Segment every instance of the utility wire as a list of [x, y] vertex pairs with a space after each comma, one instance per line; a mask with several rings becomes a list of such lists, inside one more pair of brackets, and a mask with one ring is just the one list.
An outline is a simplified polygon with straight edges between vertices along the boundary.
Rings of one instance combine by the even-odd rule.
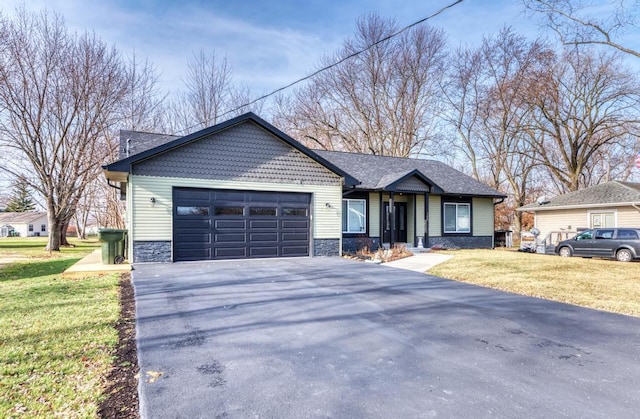
[[[411, 28], [431, 19], [441, 14], [447, 10], [463, 2], [463, 0], [458, 0], [446, 6], [445, 6], [428, 16], [412, 23], [393, 33], [375, 42], [363, 49], [350, 54], [333, 63], [314, 72], [306, 76], [292, 82], [269, 93], [263, 95], [251, 101], [216, 116], [215, 119], [217, 120], [222, 117], [274, 95], [304, 81], [308, 80], [325, 71], [337, 66], [350, 59], [370, 50], [374, 47], [395, 37], [405, 32]], [[201, 123], [192, 126], [177, 132], [179, 132], [191, 130], [201, 124]]]

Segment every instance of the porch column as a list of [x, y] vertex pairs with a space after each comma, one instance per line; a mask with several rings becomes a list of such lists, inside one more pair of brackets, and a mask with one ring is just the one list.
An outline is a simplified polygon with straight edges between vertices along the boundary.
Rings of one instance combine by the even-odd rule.
[[424, 242], [423, 244], [425, 248], [431, 247], [429, 245], [429, 194], [425, 192], [424, 197]]
[[396, 231], [395, 220], [394, 192], [392, 190], [390, 193], [389, 204], [388, 209], [389, 207], [389, 212], [388, 217], [389, 215], [390, 243], [390, 248], [393, 248], [394, 244], [395, 244], [394, 237]]

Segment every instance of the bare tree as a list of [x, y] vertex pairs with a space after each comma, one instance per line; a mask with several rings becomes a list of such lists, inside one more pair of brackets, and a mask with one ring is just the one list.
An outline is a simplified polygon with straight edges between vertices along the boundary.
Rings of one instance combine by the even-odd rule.
[[56, 252], [65, 241], [66, 230], [87, 185], [101, 174], [100, 164], [106, 160], [111, 152], [106, 141], [107, 131], [118, 120], [120, 103], [126, 90], [126, 73], [116, 50], [104, 44], [92, 34], [74, 35], [68, 33], [62, 17], [47, 12], [29, 13], [23, 8], [17, 11], [14, 19], [3, 18], [1, 22], [3, 35], [0, 42], [0, 130], [2, 145], [14, 151], [18, 159], [3, 168], [9, 172], [18, 173], [26, 166], [30, 174], [27, 178], [31, 187], [42, 195], [46, 203], [50, 232], [47, 248]]
[[640, 10], [640, 3], [636, 0], [618, 0], [605, 4], [601, 1], [562, 0], [523, 0], [526, 9], [537, 14], [542, 14], [544, 23], [556, 33], [564, 45], [604, 45], [633, 56], [640, 58], [640, 52], [620, 43], [617, 37], [627, 29], [638, 30], [638, 14]]
[[570, 48], [557, 58], [551, 67], [540, 72], [535, 78], [536, 85], [531, 88], [527, 99], [535, 109], [535, 122], [532, 126], [530, 138], [538, 159], [549, 173], [559, 192], [574, 191], [582, 187], [590, 186], [602, 179], [597, 173], [603, 169], [601, 160], [604, 156], [621, 158], [620, 153], [626, 153], [631, 164], [632, 147], [640, 132], [637, 110], [640, 103], [640, 87], [636, 78], [622, 66], [618, 55]]
[[159, 128], [162, 123], [162, 106], [168, 94], [160, 92], [159, 85], [159, 75], [156, 67], [146, 59], [141, 61], [135, 52], [129, 58], [126, 68], [127, 74], [127, 89], [121, 104], [122, 114], [122, 118], [121, 127], [131, 130], [140, 131], [153, 131]]
[[376, 43], [395, 32], [398, 26], [391, 20], [386, 20], [376, 15], [370, 15], [358, 20], [355, 37], [346, 41], [337, 53], [323, 60], [322, 68], [365, 49], [363, 53], [355, 55], [340, 64], [318, 74], [305, 86], [295, 91], [292, 98], [287, 100], [281, 98], [275, 119], [292, 134], [311, 147], [405, 157], [431, 151], [435, 144], [429, 140], [436, 120], [433, 115], [438, 112], [439, 98], [439, 80], [444, 73], [445, 43], [442, 31], [422, 25], [384, 42]]
[[[480, 47], [473, 49], [460, 48], [452, 58], [446, 86], [443, 91], [449, 105], [449, 111], [443, 114], [445, 119], [456, 131], [459, 141], [459, 149], [468, 161], [472, 176], [505, 193], [508, 197], [503, 205], [510, 211], [526, 203], [533, 173], [536, 168], [533, 149], [527, 140], [528, 128], [533, 117], [531, 105], [522, 99], [531, 86], [533, 76], [546, 67], [547, 61], [552, 54], [546, 45], [540, 41], [530, 42], [506, 27], [496, 37], [485, 37]], [[516, 240], [521, 228], [522, 214], [517, 213], [508, 220], [516, 229]]]
[[230, 98], [232, 71], [225, 58], [218, 59], [213, 51], [208, 55], [202, 50], [192, 56], [187, 65], [187, 73], [184, 82], [186, 90], [177, 102], [178, 106], [173, 109], [180, 115], [179, 120], [183, 120], [191, 130], [208, 127], [217, 123], [219, 115], [228, 110], [228, 102]]

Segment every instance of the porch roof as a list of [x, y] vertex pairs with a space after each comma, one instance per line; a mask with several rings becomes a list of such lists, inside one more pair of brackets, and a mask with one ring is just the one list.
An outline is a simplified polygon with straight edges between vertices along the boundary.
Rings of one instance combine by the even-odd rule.
[[455, 169], [439, 161], [422, 159], [392, 157], [355, 153], [316, 150], [317, 154], [346, 171], [361, 182], [356, 189], [394, 191], [399, 190], [398, 186], [411, 177], [415, 177], [430, 187], [431, 193], [453, 195], [476, 196], [482, 196], [500, 198], [505, 197], [500, 192], [483, 184]]

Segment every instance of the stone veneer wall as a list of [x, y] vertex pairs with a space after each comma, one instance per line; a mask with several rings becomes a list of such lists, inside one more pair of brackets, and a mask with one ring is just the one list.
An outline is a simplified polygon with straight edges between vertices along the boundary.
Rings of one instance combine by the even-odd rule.
[[313, 242], [314, 249], [313, 256], [340, 256], [340, 250], [339, 246], [340, 240], [338, 239], [314, 239]]
[[377, 251], [380, 247], [380, 241], [379, 237], [353, 237], [349, 238], [343, 238], [343, 251], [346, 252], [354, 253], [363, 248], [368, 247], [372, 251]]
[[171, 241], [133, 241], [133, 253], [134, 263], [149, 262], [172, 262]]
[[428, 237], [428, 244], [424, 247], [431, 247], [435, 245], [440, 245], [446, 248], [461, 248], [465, 249], [484, 248], [492, 248], [493, 236], [448, 236], [446, 237]]

